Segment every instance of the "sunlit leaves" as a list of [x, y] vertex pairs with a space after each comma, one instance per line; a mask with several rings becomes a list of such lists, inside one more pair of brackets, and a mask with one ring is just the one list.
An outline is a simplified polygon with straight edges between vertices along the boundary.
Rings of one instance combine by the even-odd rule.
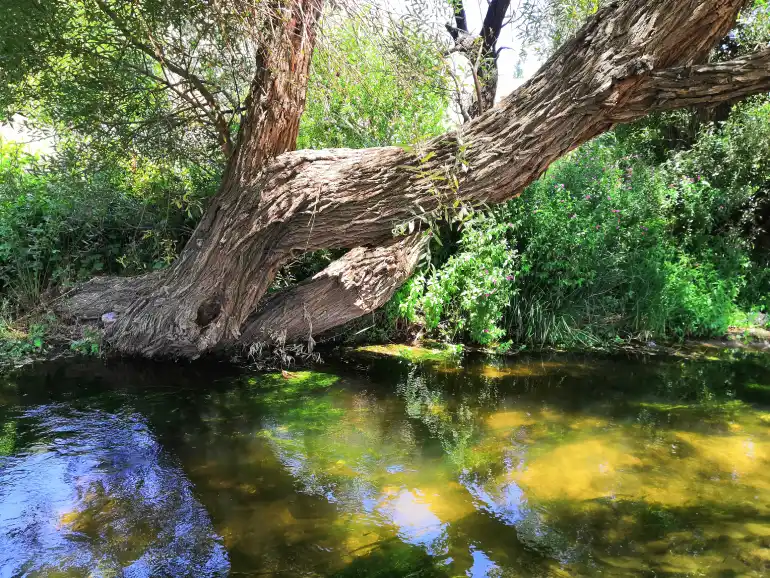
[[413, 143], [443, 132], [448, 102], [443, 65], [434, 45], [409, 28], [382, 32], [369, 24], [352, 20], [338, 27], [327, 27], [324, 38], [314, 55], [308, 91], [308, 99], [300, 130], [298, 148], [350, 147], [355, 148]]
[[0, 25], [0, 119], [18, 113], [64, 130], [74, 130], [93, 139], [95, 144], [107, 144], [147, 154], [188, 156], [197, 148], [200, 154], [216, 155], [216, 135], [212, 134], [211, 121], [201, 104], [206, 100], [191, 79], [195, 78], [214, 97], [217, 108], [234, 111], [227, 116], [234, 122], [255, 68], [254, 47], [258, 34], [238, 0], [210, 3], [193, 0], [122, 2], [111, 0], [4, 0]]
[[478, 213], [463, 230], [457, 253], [437, 270], [419, 274], [394, 298], [401, 315], [449, 339], [470, 340], [484, 344], [508, 339], [527, 344], [592, 345], [621, 337], [676, 337], [722, 335], [740, 312], [765, 311], [770, 285], [767, 253], [758, 247], [765, 239], [767, 196], [770, 191], [769, 118], [767, 100], [759, 98], [736, 108], [724, 126], [704, 126], [692, 147], [662, 161], [644, 153], [656, 148], [670, 149], [661, 133], [645, 125], [595, 140], [556, 163], [519, 198], [488, 213]]

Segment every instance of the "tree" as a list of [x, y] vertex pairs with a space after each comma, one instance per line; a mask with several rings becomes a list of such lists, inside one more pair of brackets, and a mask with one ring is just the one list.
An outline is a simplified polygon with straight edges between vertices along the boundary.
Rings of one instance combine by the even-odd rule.
[[496, 45], [510, 6], [510, 0], [493, 0], [489, 3], [480, 34], [474, 37], [468, 30], [467, 18], [461, 0], [453, 0], [455, 25], [445, 25], [456, 45], [452, 51], [462, 53], [470, 62], [474, 85], [474, 92], [470, 105], [466, 106], [461, 97], [458, 98], [461, 114], [466, 122], [478, 116], [493, 107], [496, 94], [498, 74], [497, 63], [499, 52]]
[[450, 90], [441, 46], [434, 42], [415, 26], [405, 22], [383, 25], [365, 10], [361, 15], [348, 15], [340, 23], [325, 21], [321, 41], [314, 51], [309, 81], [307, 102], [301, 123], [297, 148], [363, 148], [376, 146], [405, 145], [421, 142], [445, 132]]
[[[408, 276], [425, 235], [393, 235], [419, 228], [424, 219], [463, 204], [496, 203], [516, 196], [560, 156], [618, 123], [630, 122], [652, 112], [721, 101], [770, 90], [770, 49], [716, 64], [699, 65], [713, 45], [730, 30], [745, 0], [628, 0], [603, 6], [525, 85], [473, 121], [414, 150], [395, 147], [288, 152], [295, 138], [319, 5], [311, 0], [293, 0], [288, 6], [289, 17], [278, 19], [261, 51], [266, 65], [259, 66], [220, 190], [184, 251], [168, 270], [134, 280], [97, 279], [76, 292], [63, 306], [75, 316], [92, 317], [116, 310], [118, 320], [107, 329], [106, 339], [115, 351], [126, 354], [190, 357], [240, 344], [302, 339], [380, 306]], [[262, 298], [278, 268], [298, 253], [326, 248], [354, 248], [314, 278], [264, 302]]]

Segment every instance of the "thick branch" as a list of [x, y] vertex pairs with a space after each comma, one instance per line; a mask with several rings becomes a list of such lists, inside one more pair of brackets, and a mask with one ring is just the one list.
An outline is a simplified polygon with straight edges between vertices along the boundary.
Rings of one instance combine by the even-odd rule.
[[159, 279], [161, 272], [156, 271], [148, 274], [131, 277], [113, 277], [107, 276], [97, 277], [79, 286], [71, 293], [65, 293], [54, 306], [64, 319], [70, 317], [82, 322], [98, 322], [104, 313], [114, 313], [118, 315], [125, 313], [132, 304], [152, 287], [153, 283]]
[[[319, 333], [371, 312], [385, 304], [392, 294], [413, 272], [418, 260], [420, 245], [409, 259], [401, 255], [403, 244], [422, 237], [417, 234], [382, 247], [357, 247], [333, 263], [323, 272], [295, 287], [289, 288], [263, 305], [259, 317], [248, 322], [240, 339], [240, 344], [247, 345], [255, 341], [268, 342], [292, 341], [306, 338], [312, 343], [312, 333]], [[470, 55], [476, 98], [467, 111], [460, 97], [459, 103], [465, 122], [493, 106], [497, 83], [497, 73], [495, 47], [511, 0], [493, 0], [489, 3], [475, 55]], [[461, 38], [470, 39], [462, 0], [453, 2], [457, 27], [447, 25], [447, 30], [457, 42], [458, 50], [463, 51]], [[359, 297], [363, 292], [373, 293], [368, 286], [388, 288], [374, 293], [380, 298], [361, 301]], [[393, 262], [400, 264], [395, 275], [392, 267], [384, 265]], [[339, 282], [356, 278], [364, 282]]]
[[[238, 170], [238, 163], [231, 163], [225, 183], [233, 190], [214, 204], [179, 259], [149, 295], [131, 306], [107, 337], [119, 352], [138, 354], [195, 356], [239, 341], [246, 321], [269, 286], [278, 268], [299, 252], [383, 244], [392, 237], [394, 228], [426, 213], [448, 207], [458, 200], [470, 203], [501, 202], [518, 194], [564, 153], [612, 127], [620, 119], [630, 121], [648, 112], [633, 106], [651, 73], [697, 62], [729, 30], [745, 0], [628, 0], [605, 7], [569, 42], [564, 45], [531, 80], [497, 106], [461, 129], [429, 142], [419, 153], [394, 147], [362, 150], [303, 151], [281, 154], [259, 174]], [[236, 159], [248, 163], [254, 140], [247, 138]]]
[[510, 0], [491, 0], [488, 4], [487, 10], [482, 27], [481, 34], [484, 44], [484, 51], [485, 55], [494, 54], [496, 45], [510, 4]]
[[[648, 111], [629, 107], [652, 70], [696, 59], [728, 30], [743, 1], [660, 0], [643, 2], [631, 0], [604, 9], [543, 67], [537, 75], [498, 106], [456, 132], [434, 139], [419, 156], [395, 147], [363, 150], [302, 151], [281, 156], [268, 168], [257, 188], [262, 201], [254, 227], [280, 228], [281, 246], [314, 249], [378, 243], [389, 237], [394, 226], [458, 199], [467, 202], [501, 202], [518, 194], [560, 156], [611, 127], [620, 118], [629, 121], [644, 116]], [[685, 106], [690, 102], [684, 98], [678, 105]]]
[[304, 340], [312, 343], [312, 336], [374, 311], [386, 303], [394, 293], [412, 273], [427, 243], [427, 237], [420, 233], [396, 239], [381, 247], [371, 248], [360, 247], [353, 249], [312, 278], [269, 299], [246, 321], [238, 343], [245, 346], [255, 343], [279, 344]]
[[[770, 90], [770, 49], [735, 60], [716, 64], [668, 69], [630, 80], [637, 83], [633, 98], [623, 104], [621, 114], [614, 115], [613, 122], [624, 122], [656, 110], [660, 111], [700, 104], [715, 104]], [[331, 283], [332, 277], [324, 272], [298, 287], [289, 289], [278, 298], [265, 304], [258, 322], [251, 322], [241, 339], [242, 344], [252, 341], [275, 341], [270, 332], [278, 331], [278, 336], [287, 341], [307, 338], [313, 331], [317, 333], [368, 312], [371, 308], [350, 306], [349, 293], [358, 290], [357, 284]], [[387, 280], [391, 274], [387, 267], [380, 267], [377, 259], [350, 259], [346, 256], [329, 268], [337, 271], [356, 272], [372, 283], [377, 277], [377, 271]], [[349, 255], [364, 256], [368, 252], [375, 256], [381, 249], [355, 249]], [[411, 270], [404, 277], [398, 276], [396, 287], [411, 274]], [[326, 322], [313, 322], [317, 315]], [[286, 334], [280, 334], [281, 328], [286, 328]], [[339, 322], [330, 324], [336, 318]]]
[[632, 96], [614, 116], [614, 122], [626, 122], [646, 113], [657, 111], [665, 111], [699, 105], [714, 105], [735, 100], [759, 93], [770, 92], [770, 48], [730, 61], [695, 66], [674, 68], [653, 72], [641, 80], [635, 89]]

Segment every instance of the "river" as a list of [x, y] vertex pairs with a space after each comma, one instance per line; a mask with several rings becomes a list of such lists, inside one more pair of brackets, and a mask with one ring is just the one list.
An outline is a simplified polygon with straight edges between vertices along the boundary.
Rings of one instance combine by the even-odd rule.
[[0, 577], [313, 576], [447, 577], [622, 576], [761, 576], [770, 574], [770, 356], [737, 352], [711, 359], [565, 355], [522, 356], [505, 359], [476, 356], [402, 359], [386, 348], [331, 358], [314, 370], [268, 375], [223, 364], [180, 366], [75, 359], [44, 364], [0, 378]]

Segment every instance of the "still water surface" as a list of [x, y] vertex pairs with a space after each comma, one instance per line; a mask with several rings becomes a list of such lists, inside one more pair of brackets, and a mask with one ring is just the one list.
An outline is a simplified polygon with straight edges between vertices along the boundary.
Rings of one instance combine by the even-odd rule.
[[320, 367], [320, 372], [295, 372], [287, 378], [220, 367], [172, 367], [76, 361], [49, 364], [0, 380], [0, 576], [154, 577], [159, 576], [512, 576], [770, 576], [770, 364], [768, 356], [739, 356], [715, 361], [566, 357], [518, 358], [504, 361], [481, 358], [420, 363], [362, 353]]

